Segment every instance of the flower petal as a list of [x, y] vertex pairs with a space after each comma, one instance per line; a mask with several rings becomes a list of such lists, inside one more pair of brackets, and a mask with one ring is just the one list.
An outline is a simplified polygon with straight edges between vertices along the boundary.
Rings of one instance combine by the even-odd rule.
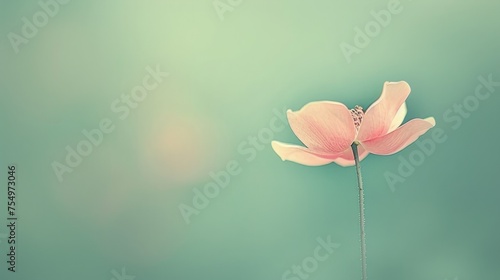
[[276, 141], [272, 141], [272, 147], [274, 150], [280, 157], [283, 161], [287, 160], [295, 162], [301, 164], [311, 166], [318, 166], [328, 164], [332, 162], [337, 155], [321, 155], [301, 146], [294, 145], [283, 143]]
[[392, 132], [402, 124], [407, 113], [407, 108], [406, 103], [403, 103], [397, 112], [392, 122], [388, 132]]
[[386, 134], [389, 130], [393, 121], [395, 118], [399, 110], [407, 98], [411, 90], [407, 82], [402, 81], [400, 82], [385, 82], [381, 97], [369, 107], [363, 117], [357, 138], [360, 142], [374, 139]]
[[[333, 161], [337, 164], [344, 167], [351, 166], [355, 165], [354, 157], [353, 153], [352, 148], [348, 148], [350, 149], [347, 149], [336, 159]], [[369, 153], [365, 148], [360, 145], [358, 145], [358, 150], [359, 160], [362, 161]]]
[[349, 109], [343, 103], [325, 101], [313, 102], [307, 104], [297, 112], [287, 111], [289, 123], [296, 136], [309, 148], [316, 151], [320, 151], [326, 154], [337, 154], [343, 151], [353, 143], [356, 133], [356, 129]]
[[424, 134], [426, 131], [435, 126], [435, 119], [431, 117], [426, 119], [413, 119], [390, 133], [380, 137], [367, 141], [361, 142], [362, 145], [371, 153], [379, 155], [390, 155], [398, 152], [412, 143], [420, 136]]

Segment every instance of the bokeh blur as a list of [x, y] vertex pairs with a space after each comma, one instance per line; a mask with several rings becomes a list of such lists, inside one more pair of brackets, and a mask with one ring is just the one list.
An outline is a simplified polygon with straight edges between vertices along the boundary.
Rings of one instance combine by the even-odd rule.
[[[304, 279], [361, 279], [359, 244], [358, 203], [355, 169], [334, 165], [310, 167], [280, 160], [270, 147], [270, 139], [299, 144], [283, 116], [286, 109], [297, 110], [310, 101], [332, 100], [367, 108], [379, 95], [384, 82], [406, 80], [412, 88], [406, 119], [434, 116], [438, 125], [416, 143], [392, 157], [371, 155], [361, 162], [365, 189], [369, 279], [393, 280], [498, 279], [500, 242], [498, 163], [498, 107], [500, 103], [500, 23], [500, 1], [406, 0], [342, 1], [254, 0], [204, 0], [86, 1], [29, 0], [0, 2], [0, 253], [0, 279], [100, 280], [211, 279], [225, 280]], [[15, 164], [17, 189], [16, 273], [8, 271], [7, 167]], [[341, 244], [327, 259], [310, 266], [319, 237]], [[432, 131], [441, 130], [441, 142], [434, 141]], [[302, 274], [292, 273], [293, 266], [301, 266]]]

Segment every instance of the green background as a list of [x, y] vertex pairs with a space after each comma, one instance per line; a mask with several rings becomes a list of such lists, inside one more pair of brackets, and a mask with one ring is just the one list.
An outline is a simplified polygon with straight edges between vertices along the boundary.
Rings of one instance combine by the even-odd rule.
[[[373, 19], [370, 11], [386, 9], [388, 1], [344, 1], [246, 0], [219, 18], [210, 0], [194, 1], [70, 1], [16, 53], [6, 34], [21, 33], [22, 17], [31, 18], [40, 8], [37, 1], [0, 1], [0, 179], [0, 237], [6, 233], [7, 165], [17, 165], [17, 273], [6, 271], [7, 239], [0, 239], [0, 279], [113, 279], [112, 271], [124, 269], [137, 280], [170, 279], [282, 279], [283, 272], [312, 254], [318, 237], [329, 237], [341, 245], [308, 279], [360, 279], [358, 208], [355, 169], [332, 165], [309, 167], [279, 160], [267, 140], [251, 161], [237, 149], [268, 126], [275, 108], [297, 110], [310, 101], [329, 100], [367, 107], [379, 97], [384, 82], [406, 80], [412, 88], [406, 119], [433, 116], [448, 138], [408, 177], [391, 190], [383, 174], [397, 171], [401, 158], [407, 158], [419, 147], [415, 144], [393, 156], [370, 155], [362, 163], [365, 187], [369, 279], [441, 280], [496, 279], [499, 274], [499, 188], [497, 156], [499, 87], [455, 128], [442, 115], [473, 94], [481, 76], [500, 80], [499, 1], [400, 1], [403, 10], [348, 63], [339, 46], [343, 42], [354, 44], [355, 27], [362, 28]], [[117, 127], [60, 183], [50, 165], [55, 161], [64, 162], [67, 144], [74, 148], [84, 137], [80, 131], [98, 128], [99, 121], [109, 117]], [[208, 173], [222, 171], [232, 159], [240, 164], [241, 174], [231, 177], [230, 184], [186, 225], [178, 208], [181, 203], [192, 205], [193, 191], [212, 181]], [[171, 73], [123, 122], [110, 109], [111, 102], [140, 84], [149, 66]], [[287, 126], [272, 137], [283, 142], [300, 143]], [[431, 132], [421, 138], [430, 140]]]

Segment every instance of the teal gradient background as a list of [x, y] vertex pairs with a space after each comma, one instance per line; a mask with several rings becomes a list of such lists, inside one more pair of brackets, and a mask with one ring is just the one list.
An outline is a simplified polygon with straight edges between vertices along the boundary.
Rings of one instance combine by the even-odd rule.
[[[7, 272], [7, 238], [0, 239], [0, 279], [109, 280], [123, 268], [137, 280], [174, 279], [262, 280], [283, 278], [284, 272], [313, 254], [317, 237], [329, 237], [341, 246], [310, 275], [309, 279], [360, 279], [358, 204], [355, 168], [329, 165], [314, 168], [280, 160], [266, 140], [257, 150], [248, 141], [266, 129], [276, 117], [274, 111], [297, 110], [310, 101], [331, 100], [366, 108], [379, 97], [384, 82], [406, 80], [412, 88], [405, 122], [412, 118], [433, 116], [447, 136], [412, 174], [391, 189], [384, 175], [388, 172], [397, 173], [401, 160], [420, 148], [415, 144], [393, 156], [369, 156], [361, 162], [365, 184], [368, 279], [443, 280], [498, 279], [500, 242], [498, 163], [498, 111], [500, 86], [468, 116], [451, 122], [443, 114], [473, 95], [481, 76], [500, 81], [499, 1], [401, 0], [402, 10], [348, 63], [339, 46], [343, 42], [354, 44], [355, 28], [362, 28], [373, 19], [370, 12], [386, 9], [388, 1], [349, 1], [245, 0], [219, 19], [211, 0], [68, 1], [16, 54], [7, 34], [21, 34], [23, 16], [30, 19], [41, 9], [37, 0], [20, 1], [0, 1], [0, 237], [7, 232], [7, 165], [17, 165], [18, 244], [16, 273]], [[84, 137], [81, 131], [96, 129], [103, 118], [111, 119], [116, 128], [60, 182], [54, 172], [52, 162], [64, 162], [66, 145], [74, 148]], [[178, 207], [183, 204], [192, 206], [193, 193], [213, 181], [209, 172], [219, 172], [234, 160], [242, 171], [187, 224]], [[157, 67], [170, 74], [122, 121], [109, 105], [143, 81], [147, 67]], [[300, 144], [288, 126], [275, 122], [282, 128], [274, 132], [273, 139]], [[432, 130], [420, 139], [432, 139]]]

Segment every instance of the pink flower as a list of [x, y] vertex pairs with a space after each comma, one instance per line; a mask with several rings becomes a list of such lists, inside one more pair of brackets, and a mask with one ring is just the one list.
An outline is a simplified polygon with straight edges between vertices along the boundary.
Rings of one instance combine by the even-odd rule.
[[323, 165], [334, 162], [342, 166], [349, 166], [354, 165], [354, 159], [351, 147], [353, 143], [358, 144], [358, 148], [360, 160], [364, 159], [369, 153], [380, 155], [390, 155], [398, 152], [409, 145], [435, 125], [435, 119], [431, 117], [424, 119], [413, 119], [401, 126], [407, 111], [405, 102], [411, 90], [409, 86], [405, 81], [399, 82], [385, 82], [380, 98], [364, 112], [361, 107], [357, 106], [350, 111], [343, 103], [327, 101], [313, 102], [306, 104], [301, 110], [294, 112], [288, 109], [287, 114], [290, 126], [295, 134], [306, 147], [272, 141], [273, 150], [283, 159], [306, 165], [315, 166]]

